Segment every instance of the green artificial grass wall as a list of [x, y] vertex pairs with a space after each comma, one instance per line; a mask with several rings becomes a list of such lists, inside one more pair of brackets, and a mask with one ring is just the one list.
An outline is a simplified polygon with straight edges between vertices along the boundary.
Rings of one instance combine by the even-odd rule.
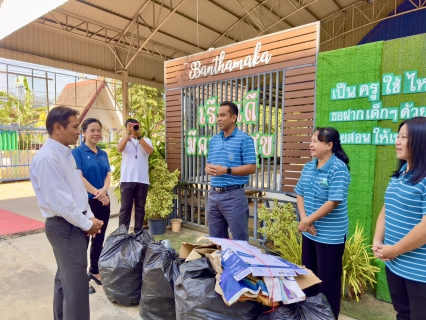
[[[383, 46], [382, 63], [382, 74], [394, 73], [396, 75], [403, 75], [403, 71], [418, 70], [418, 77], [426, 77], [426, 65], [424, 56], [426, 51], [426, 34], [402, 38], [385, 42]], [[397, 161], [394, 146], [377, 146], [376, 153], [376, 163], [374, 185], [374, 193], [372, 219], [372, 235], [374, 236], [376, 221], [384, 202], [384, 194], [392, 172], [396, 169]], [[415, 102], [415, 106], [426, 106], [426, 94], [422, 93], [404, 94], [385, 96], [380, 97], [384, 107], [392, 107], [399, 106], [403, 102]], [[381, 300], [391, 302], [385, 274], [384, 263], [382, 262], [380, 266], [381, 270], [377, 276], [376, 297]], [[396, 132], [401, 121], [394, 123], [392, 121], [384, 120], [379, 122], [379, 126], [388, 128], [392, 128], [392, 132]]]
[[[389, 120], [373, 121], [329, 122], [329, 112], [350, 109], [369, 109], [371, 105], [367, 98], [359, 98], [348, 100], [330, 101], [330, 91], [340, 82], [347, 82], [348, 86], [356, 85], [373, 82], [381, 82], [383, 74], [403, 75], [403, 71], [418, 70], [418, 77], [426, 77], [426, 66], [424, 55], [426, 51], [426, 34], [380, 42], [328, 52], [320, 53], [318, 60], [316, 84], [316, 126], [333, 126], [341, 133], [362, 132], [371, 132], [373, 127], [391, 128], [392, 132], [396, 132], [401, 121], [394, 123]], [[351, 183], [348, 196], [349, 218], [350, 224], [348, 236], [352, 235], [357, 222], [363, 227], [370, 243], [374, 235], [377, 217], [384, 203], [384, 193], [391, 175], [397, 164], [394, 146], [356, 145], [342, 145], [349, 157], [351, 170]], [[404, 94], [381, 96], [383, 107], [399, 107], [402, 102], [414, 102], [416, 106], [426, 106], [426, 94], [421, 92], [416, 94]], [[381, 268], [377, 276], [376, 297], [381, 300], [391, 302], [386, 278], [385, 265], [382, 261], [375, 259], [373, 264]]]
[[[403, 71], [418, 70], [418, 77], [426, 77], [426, 64], [425, 60], [426, 44], [426, 34], [421, 35], [412, 36], [384, 42], [383, 49], [381, 74], [393, 73], [396, 75], [403, 75]], [[377, 146], [376, 153], [375, 186], [372, 224], [373, 236], [375, 228], [376, 221], [384, 202], [384, 193], [392, 173], [396, 169], [397, 161], [394, 146]], [[403, 102], [414, 102], [416, 106], [426, 106], [426, 93], [417, 93], [415, 94], [404, 94], [385, 96], [381, 96], [383, 107], [394, 107], [399, 106]], [[397, 124], [387, 120], [379, 121], [379, 126], [388, 128], [392, 128], [393, 133], [397, 131], [399, 125], [402, 121], [401, 119]]]
[[[367, 98], [360, 98], [334, 101], [330, 101], [330, 91], [340, 82], [347, 82], [348, 86], [381, 81], [381, 64], [383, 41], [375, 43], [322, 53], [319, 54], [317, 67], [316, 84], [316, 118], [315, 125], [321, 127], [330, 126], [336, 128], [340, 133], [363, 132], [372, 132], [373, 127], [377, 126], [378, 121], [329, 122], [329, 112], [350, 109], [371, 109], [371, 103]], [[349, 189], [348, 199], [349, 229], [349, 237], [353, 234], [357, 221], [363, 228], [368, 240], [371, 244], [371, 224], [373, 204], [374, 176], [376, 161], [376, 145], [342, 145], [349, 158], [350, 162], [351, 183]]]

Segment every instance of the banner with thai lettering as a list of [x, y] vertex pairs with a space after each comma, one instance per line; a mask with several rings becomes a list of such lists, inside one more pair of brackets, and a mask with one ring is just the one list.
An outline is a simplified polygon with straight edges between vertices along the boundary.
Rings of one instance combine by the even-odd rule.
[[[259, 100], [260, 90], [252, 90], [245, 94], [243, 101], [234, 102], [237, 106], [239, 110], [237, 121], [237, 125], [245, 124], [257, 126], [260, 118], [259, 109]], [[209, 142], [212, 136], [200, 135], [198, 128], [189, 128], [186, 132], [186, 140], [185, 153], [189, 156], [201, 156], [206, 157], [208, 154]], [[212, 127], [216, 127], [219, 108], [219, 103], [217, 95], [206, 99], [204, 104], [197, 107], [197, 124], [200, 129], [207, 126]], [[248, 133], [253, 139], [257, 156], [258, 155], [265, 158], [273, 158], [275, 153], [276, 134], [267, 134], [259, 132]]]
[[[371, 103], [371, 108], [350, 109], [334, 111], [329, 112], [329, 122], [336, 122], [371, 121], [386, 120], [390, 120], [395, 123], [400, 120], [404, 120], [419, 116], [426, 116], [426, 106], [416, 106], [413, 101], [401, 102], [399, 106], [388, 106], [384, 107], [380, 94], [384, 96], [401, 94], [426, 93], [426, 74], [422, 78], [418, 76], [418, 70], [404, 71], [403, 75], [383, 74], [380, 82], [376, 82], [361, 84], [348, 84], [348, 82], [340, 82], [330, 89], [330, 100], [333, 101], [363, 98], [367, 98]], [[397, 132], [393, 132], [387, 128], [374, 127], [372, 132], [341, 132], [341, 144], [361, 144], [390, 145], [395, 144]], [[407, 94], [407, 99], [410, 99]]]

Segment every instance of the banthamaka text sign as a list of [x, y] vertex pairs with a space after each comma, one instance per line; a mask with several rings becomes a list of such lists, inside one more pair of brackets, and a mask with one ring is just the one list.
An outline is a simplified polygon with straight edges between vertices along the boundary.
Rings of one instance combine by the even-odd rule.
[[255, 67], [260, 64], [268, 64], [272, 58], [272, 54], [269, 54], [267, 50], [260, 54], [262, 44], [259, 41], [255, 46], [253, 55], [248, 55], [243, 59], [225, 60], [227, 52], [223, 51], [211, 61], [215, 64], [207, 66], [202, 65], [201, 61], [195, 61], [191, 63], [191, 70], [189, 73], [189, 77], [191, 80], [196, 79], [202, 76], [205, 77], [227, 72], [231, 72], [237, 69], [242, 70], [245, 68], [251, 68]]

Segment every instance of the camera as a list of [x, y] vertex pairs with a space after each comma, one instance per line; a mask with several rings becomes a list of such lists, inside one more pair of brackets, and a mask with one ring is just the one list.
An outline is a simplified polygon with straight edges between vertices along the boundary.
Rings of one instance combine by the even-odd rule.
[[134, 131], [138, 131], [140, 128], [139, 123], [135, 123], [132, 127]]

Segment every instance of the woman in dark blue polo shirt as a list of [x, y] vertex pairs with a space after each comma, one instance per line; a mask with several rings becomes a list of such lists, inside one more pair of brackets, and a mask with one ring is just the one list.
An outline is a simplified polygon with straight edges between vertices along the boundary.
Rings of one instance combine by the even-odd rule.
[[[89, 279], [94, 280], [98, 285], [102, 284], [100, 277], [98, 264], [104, 241], [106, 228], [107, 228], [110, 214], [110, 201], [107, 192], [110, 184], [111, 176], [111, 170], [106, 152], [97, 147], [97, 143], [102, 139], [102, 126], [100, 121], [94, 118], [87, 118], [81, 125], [84, 138], [82, 145], [72, 150], [78, 169], [82, 171], [82, 179], [88, 193], [90, 207], [96, 218], [104, 222], [101, 233], [92, 238], [90, 250], [90, 266], [88, 274]], [[89, 285], [89, 293], [94, 293], [95, 289]], [[87, 237], [88, 241], [91, 237]]]
[[347, 196], [350, 177], [348, 164], [349, 160], [340, 143], [339, 131], [328, 126], [327, 128], [317, 128], [311, 140], [310, 148], [312, 157], [317, 158], [304, 166], [301, 177], [295, 189], [297, 195], [297, 205], [301, 219], [298, 229], [302, 234], [302, 264], [313, 271], [323, 282], [319, 284], [304, 290], [308, 297], [322, 292], [326, 297], [337, 320], [340, 310], [340, 297], [342, 266], [342, 260], [348, 227]]
[[399, 160], [397, 168], [393, 174], [385, 193], [384, 205], [378, 217], [372, 248], [376, 257], [386, 261], [386, 273], [391, 297], [394, 308], [397, 312], [397, 319], [417, 320], [426, 319], [425, 307], [426, 303], [426, 117], [417, 117], [400, 123], [396, 145], [396, 155]]

